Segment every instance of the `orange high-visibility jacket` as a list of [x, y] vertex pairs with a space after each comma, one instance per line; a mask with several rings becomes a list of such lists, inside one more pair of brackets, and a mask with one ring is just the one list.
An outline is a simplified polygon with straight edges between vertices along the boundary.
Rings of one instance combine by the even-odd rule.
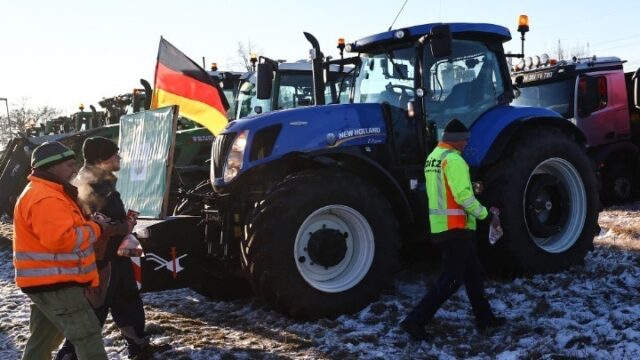
[[101, 234], [100, 226], [96, 222], [86, 220], [77, 204], [64, 192], [62, 185], [33, 176], [28, 176], [30, 182], [19, 197], [14, 210], [14, 261], [17, 287], [25, 288], [71, 282], [88, 283], [97, 287], [98, 281], [94, 251], [92, 245]]

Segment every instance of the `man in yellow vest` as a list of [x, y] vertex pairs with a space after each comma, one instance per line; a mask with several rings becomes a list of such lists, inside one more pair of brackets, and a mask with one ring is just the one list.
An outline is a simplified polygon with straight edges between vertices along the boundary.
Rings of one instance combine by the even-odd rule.
[[88, 220], [76, 203], [77, 191], [69, 182], [77, 170], [74, 152], [59, 142], [46, 142], [36, 148], [32, 154], [31, 165], [34, 171], [28, 176], [29, 182], [17, 201], [14, 211], [14, 263], [17, 286], [32, 300], [30, 320], [30, 335], [22, 359], [51, 359], [51, 353], [66, 337], [75, 345], [79, 359], [107, 359], [101, 335], [101, 327], [83, 292], [83, 287], [99, 285], [93, 243], [102, 235], [127, 234], [128, 224], [112, 224], [105, 220]]
[[[418, 304], [399, 325], [415, 340], [428, 340], [425, 326], [433, 317], [441, 305], [464, 284], [475, 317], [478, 330], [482, 331], [504, 325], [505, 319], [494, 315], [484, 294], [482, 271], [475, 241], [476, 219], [483, 220], [489, 215], [487, 209], [475, 198], [470, 178], [468, 165], [461, 155], [467, 144], [469, 132], [465, 125], [455, 118], [446, 125], [442, 139], [427, 158], [425, 165], [425, 175], [431, 233], [431, 241], [441, 249], [443, 271], [435, 284]], [[496, 217], [491, 221], [498, 222]]]

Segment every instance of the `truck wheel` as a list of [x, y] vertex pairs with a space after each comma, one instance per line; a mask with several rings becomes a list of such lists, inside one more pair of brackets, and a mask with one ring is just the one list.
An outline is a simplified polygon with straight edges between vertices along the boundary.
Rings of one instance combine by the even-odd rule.
[[397, 221], [386, 198], [371, 185], [352, 175], [335, 171], [321, 170], [298, 173], [288, 177], [276, 186], [256, 208], [246, 228], [247, 235], [241, 249], [245, 267], [249, 274], [256, 292], [277, 308], [295, 318], [312, 319], [325, 317], [332, 318], [342, 314], [358, 311], [378, 297], [383, 288], [389, 285], [393, 274], [398, 268], [398, 251], [400, 240]]
[[542, 273], [559, 271], [575, 264], [581, 264], [587, 252], [593, 248], [593, 239], [599, 230], [597, 223], [600, 206], [595, 174], [585, 153], [571, 138], [554, 129], [530, 130], [524, 139], [519, 139], [511, 151], [512, 155], [487, 172], [486, 176], [497, 180], [486, 182], [488, 190], [485, 205], [497, 205], [502, 208], [501, 218], [505, 236], [496, 245], [487, 249], [490, 256], [497, 255], [497, 259], [493, 259], [489, 266], [511, 273]]
[[631, 165], [618, 162], [612, 164], [609, 168], [605, 169], [603, 180], [603, 188], [602, 193], [603, 197], [602, 201], [604, 205], [611, 205], [631, 201], [634, 195], [635, 180]]
[[204, 203], [201, 199], [195, 196], [191, 198], [189, 195], [213, 195], [213, 190], [209, 179], [206, 179], [197, 184], [196, 187], [188, 191], [186, 196], [178, 199], [173, 211], [173, 215], [192, 215], [194, 216], [201, 215], [201, 210], [203, 209]]

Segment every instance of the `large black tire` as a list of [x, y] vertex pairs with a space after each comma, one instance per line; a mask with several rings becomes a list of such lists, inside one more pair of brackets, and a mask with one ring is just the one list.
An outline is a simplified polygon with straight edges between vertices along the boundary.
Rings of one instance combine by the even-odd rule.
[[600, 206], [595, 173], [586, 154], [572, 138], [555, 129], [535, 129], [528, 132], [514, 143], [509, 156], [485, 173], [486, 192], [483, 198], [486, 205], [496, 205], [500, 207], [504, 236], [495, 246], [488, 246], [486, 240], [481, 240], [489, 267], [511, 275], [554, 272], [563, 270], [573, 265], [582, 263], [587, 252], [593, 248], [593, 239], [600, 230], [597, 223]]
[[610, 164], [605, 167], [603, 177], [602, 201], [604, 205], [612, 205], [632, 201], [636, 194], [637, 180], [636, 169], [633, 165], [620, 161], [610, 163]]
[[241, 243], [245, 269], [249, 272], [254, 289], [277, 309], [295, 318], [302, 319], [333, 318], [339, 315], [357, 311], [376, 299], [384, 288], [390, 285], [392, 275], [399, 268], [398, 253], [400, 242], [398, 223], [388, 201], [377, 189], [355, 176], [335, 170], [317, 170], [293, 174], [274, 187], [264, 200], [258, 204], [247, 226], [247, 240]]

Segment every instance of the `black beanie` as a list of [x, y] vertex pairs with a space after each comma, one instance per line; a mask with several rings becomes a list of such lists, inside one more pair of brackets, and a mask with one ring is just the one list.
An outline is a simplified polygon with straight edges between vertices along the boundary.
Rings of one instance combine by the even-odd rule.
[[73, 150], [58, 142], [45, 142], [34, 149], [31, 155], [31, 167], [35, 169], [44, 169], [63, 162], [70, 159], [75, 159], [75, 154]]
[[106, 138], [102, 137], [90, 137], [85, 140], [83, 144], [82, 150], [84, 159], [86, 163], [93, 164], [106, 160], [118, 153], [119, 149], [117, 145], [112, 141]]
[[455, 118], [448, 122], [444, 129], [444, 133], [441, 141], [458, 141], [467, 140], [470, 134], [468, 128], [461, 122]]

